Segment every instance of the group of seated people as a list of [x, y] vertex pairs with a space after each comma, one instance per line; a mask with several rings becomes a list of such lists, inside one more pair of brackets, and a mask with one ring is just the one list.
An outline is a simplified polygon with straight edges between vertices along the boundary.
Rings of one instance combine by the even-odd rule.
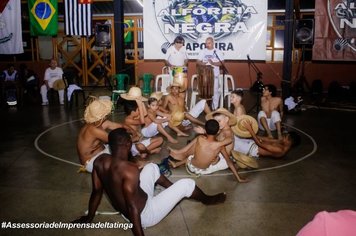
[[20, 102], [22, 103], [26, 94], [26, 99], [31, 99], [31, 101], [35, 101], [37, 99], [38, 89], [38, 80], [37, 76], [33, 70], [26, 68], [28, 67], [24, 64], [19, 65], [19, 70], [16, 70], [14, 64], [9, 64], [5, 70], [0, 74], [1, 96], [1, 102], [8, 105], [12, 106], [16, 105]]
[[[238, 174], [238, 168], [256, 168], [258, 157], [267, 157], [282, 158], [295, 145], [300, 142], [300, 137], [294, 132], [282, 133], [283, 102], [281, 98], [275, 96], [275, 87], [271, 85], [265, 85], [261, 102], [262, 109], [258, 114], [258, 120], [246, 114], [246, 110], [242, 104], [243, 90], [234, 90], [231, 95], [231, 102], [234, 108], [232, 113], [222, 107], [212, 112], [206, 100], [200, 100], [191, 110], [187, 112], [185, 101], [185, 93], [181, 89], [181, 85], [173, 82], [170, 87], [170, 92], [164, 99], [160, 93], [152, 93], [148, 99], [142, 96], [141, 88], [133, 87], [125, 94], [121, 94], [126, 115], [123, 123], [113, 122], [107, 119], [112, 110], [112, 101], [106, 100], [94, 99], [86, 108], [84, 116], [85, 123], [79, 132], [77, 146], [80, 161], [83, 166], [82, 170], [92, 173], [93, 183], [93, 190], [90, 202], [88, 215], [82, 217], [75, 222], [90, 222], [93, 218], [104, 189], [115, 208], [133, 223], [133, 232], [139, 236], [142, 232], [142, 228], [158, 224], [182, 198], [190, 198], [209, 204], [224, 202], [226, 197], [224, 193], [208, 196], [197, 187], [193, 181], [185, 179], [172, 183], [168, 180], [161, 168], [163, 164], [176, 168], [184, 164], [188, 173], [195, 175], [201, 175], [210, 174], [220, 170], [230, 169], [238, 182], [248, 181]], [[186, 130], [192, 128], [192, 123], [197, 136], [181, 149], [176, 149], [168, 147], [170, 155], [157, 165], [145, 160], [152, 154], [160, 153], [164, 137], [173, 145], [179, 141], [165, 130], [167, 126], [179, 136], [188, 136]], [[153, 191], [155, 183], [162, 185], [166, 190], [155, 197]], [[204, 111], [206, 115], [204, 121], [200, 120], [200, 115]], [[265, 132], [264, 136], [257, 135], [258, 129]]]
[[[92, 163], [97, 155], [103, 151], [110, 152], [105, 145], [108, 141], [108, 135], [107, 130], [123, 127], [127, 129], [132, 136], [131, 156], [142, 161], [152, 154], [159, 153], [165, 137], [169, 143], [175, 144], [179, 141], [165, 130], [167, 126], [179, 136], [188, 137], [186, 131], [194, 124], [194, 131], [199, 135], [187, 145], [179, 150], [169, 147], [170, 156], [162, 161], [174, 168], [186, 163], [187, 169], [190, 173], [199, 175], [212, 173], [216, 171], [230, 168], [239, 182], [243, 180], [238, 175], [233, 163], [237, 161], [240, 167], [245, 166], [255, 168], [258, 157], [268, 157], [281, 158], [289, 151], [292, 146], [300, 142], [299, 136], [294, 132], [283, 133], [281, 123], [283, 115], [283, 103], [281, 98], [275, 96], [276, 90], [275, 86], [271, 85], [264, 86], [261, 101], [261, 107], [256, 120], [250, 116], [246, 115], [246, 110], [242, 104], [243, 90], [234, 90], [231, 95], [231, 102], [234, 109], [232, 113], [222, 107], [212, 112], [207, 101], [202, 98], [190, 111], [186, 111], [185, 94], [181, 89], [181, 84], [173, 82], [170, 87], [170, 92], [164, 99], [161, 92], [153, 92], [148, 99], [142, 96], [141, 88], [133, 87], [125, 94], [121, 94], [124, 106], [125, 118], [123, 124], [112, 122], [106, 119], [107, 115], [111, 112], [111, 101], [95, 99], [86, 109], [84, 118], [86, 123], [79, 135], [78, 144], [78, 150], [81, 162], [89, 173], [92, 167], [86, 163]], [[202, 112], [205, 112], [207, 122], [203, 122], [199, 117]], [[258, 130], [265, 131], [265, 136], [257, 135]], [[95, 131], [91, 136], [86, 129]], [[92, 119], [93, 115], [98, 119]], [[276, 131], [274, 137], [272, 131]], [[88, 142], [87, 137], [92, 139]]]
[[[58, 65], [56, 59], [51, 59], [49, 66], [45, 71], [44, 76], [43, 83], [39, 84], [39, 79], [36, 73], [32, 70], [28, 68], [24, 63], [19, 66], [19, 71], [16, 70], [14, 64], [9, 64], [5, 70], [0, 74], [1, 94], [1, 99], [2, 103], [6, 103], [11, 106], [17, 105], [20, 101], [21, 105], [23, 102], [32, 103], [36, 103], [40, 100], [38, 95], [41, 95], [42, 103], [44, 106], [49, 104], [48, 95], [48, 91], [52, 89], [58, 91], [59, 102], [62, 106], [64, 103], [64, 93], [66, 85], [63, 80], [64, 72]], [[67, 96], [69, 101], [74, 90], [81, 90], [81, 88], [70, 81], [68, 81]]]

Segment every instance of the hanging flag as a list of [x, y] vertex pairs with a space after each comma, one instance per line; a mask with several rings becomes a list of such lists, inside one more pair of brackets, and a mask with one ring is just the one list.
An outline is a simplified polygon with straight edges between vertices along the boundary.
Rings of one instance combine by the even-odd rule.
[[92, 35], [92, 14], [91, 7], [92, 0], [65, 0], [65, 34], [67, 35], [88, 36]]
[[58, 29], [58, 0], [28, 0], [29, 11], [30, 21], [30, 27], [31, 35], [34, 36], [42, 35], [44, 36], [48, 35], [49, 36], [53, 36], [57, 35]]
[[18, 54], [23, 53], [22, 31], [21, 18], [21, 4], [20, 0], [1, 0], [0, 5], [0, 54]]
[[[124, 34], [124, 42], [127, 43], [131, 43], [132, 41], [132, 31], [126, 31]], [[124, 29], [128, 29], [133, 27], [133, 20], [129, 20], [131, 19], [127, 20], [124, 20]]]

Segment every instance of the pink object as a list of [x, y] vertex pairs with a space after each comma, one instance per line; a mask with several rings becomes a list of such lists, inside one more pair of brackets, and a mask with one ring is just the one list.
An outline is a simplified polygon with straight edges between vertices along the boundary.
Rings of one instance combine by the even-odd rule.
[[346, 210], [342, 210], [337, 212], [331, 212], [331, 213], [324, 211], [320, 212], [315, 216], [313, 220], [306, 225], [298, 232], [297, 236], [356, 236], [356, 211]]

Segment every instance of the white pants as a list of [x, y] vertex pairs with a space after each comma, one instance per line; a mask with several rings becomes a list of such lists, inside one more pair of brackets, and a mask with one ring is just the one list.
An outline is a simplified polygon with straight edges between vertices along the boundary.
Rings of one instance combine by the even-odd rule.
[[220, 82], [219, 84], [219, 76], [215, 76], [214, 79], [214, 93], [212, 99], [212, 109], [215, 110], [219, 108], [220, 91], [219, 86]]
[[194, 155], [190, 155], [187, 160], [187, 166], [190, 171], [194, 173], [199, 175], [200, 174], [205, 175], [213, 173], [218, 171], [227, 169], [228, 167], [227, 163], [225, 159], [221, 153], [218, 154], [219, 160], [216, 164], [212, 164], [208, 167], [206, 169], [202, 169], [194, 166], [191, 162], [191, 161], [194, 157]]
[[111, 154], [111, 151], [108, 145], [106, 144], [104, 145], [105, 147], [102, 151], [98, 153], [85, 163], [85, 168], [87, 172], [92, 173], [93, 168], [93, 164], [96, 158], [100, 156], [102, 154]]
[[[197, 117], [203, 112], [205, 107], [206, 101], [207, 100], [203, 99], [201, 100], [196, 104], [194, 106], [188, 113], [195, 118], [199, 118]], [[182, 123], [183, 126], [187, 126], [192, 123], [188, 120], [183, 120]]]
[[[141, 131], [141, 132], [144, 137], [150, 138], [155, 136], [159, 133], [158, 128], [158, 124], [157, 124], [154, 122], [151, 123], [151, 124], [146, 127], [142, 128]], [[164, 129], [168, 124], [168, 122], [163, 122], [165, 123], [161, 123]]]
[[267, 118], [267, 116], [265, 112], [264, 111], [260, 111], [258, 114], [258, 121], [259, 129], [264, 130], [264, 129], [260, 121], [260, 120], [262, 117], [266, 118], [268, 127], [271, 131], [276, 130], [276, 125], [274, 124], [281, 121], [281, 117], [279, 112], [277, 111], [272, 111], [271, 116], [270, 118]]
[[137, 144], [141, 144], [145, 146], [146, 148], [150, 145], [151, 141], [151, 139], [149, 138], [144, 140], [143, 140], [137, 143], [133, 143], [131, 149], [131, 153], [133, 157], [134, 157], [140, 154], [140, 153], [137, 148], [136, 145]]
[[243, 138], [237, 137], [239, 136], [234, 136], [234, 150], [243, 154], [254, 157], [259, 157], [258, 151], [258, 147], [256, 143], [255, 143], [253, 139]]
[[176, 204], [180, 202], [183, 198], [191, 196], [195, 188], [195, 181], [191, 179], [181, 179], [176, 182], [168, 188], [164, 190], [155, 196], [154, 195], [154, 187], [156, 182], [160, 176], [160, 172], [157, 164], [149, 163], [142, 170], [140, 174], [140, 186], [143, 190], [148, 196], [146, 204], [141, 214], [141, 221], [142, 227], [149, 227], [154, 225], [160, 222], [164, 217], [168, 215], [170, 211], [174, 208]]
[[[48, 102], [48, 99], [47, 94], [48, 90], [46, 85], [42, 85], [40, 89], [41, 97], [42, 97], [42, 101], [43, 103]], [[59, 98], [60, 103], [63, 103], [64, 101], [64, 90], [58, 90]]]

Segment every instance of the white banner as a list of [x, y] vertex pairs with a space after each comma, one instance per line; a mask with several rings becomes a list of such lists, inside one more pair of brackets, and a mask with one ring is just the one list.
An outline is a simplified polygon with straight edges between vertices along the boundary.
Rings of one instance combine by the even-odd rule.
[[0, 0], [7, 3], [4, 8], [0, 8], [0, 54], [18, 54], [23, 53], [22, 31], [21, 16], [21, 4], [20, 0]]
[[173, 41], [176, 36], [181, 35], [185, 38], [185, 46], [189, 59], [196, 59], [200, 50], [205, 47], [205, 40], [209, 35], [215, 38], [215, 47], [221, 50], [224, 54], [224, 59], [237, 60], [246, 60], [248, 55], [255, 60], [265, 60], [266, 54], [267, 9], [267, 1], [261, 0], [200, 0], [201, 1], [189, 0], [184, 1], [178, 0], [145, 0], [144, 5], [144, 59], [164, 59], [166, 50]]

